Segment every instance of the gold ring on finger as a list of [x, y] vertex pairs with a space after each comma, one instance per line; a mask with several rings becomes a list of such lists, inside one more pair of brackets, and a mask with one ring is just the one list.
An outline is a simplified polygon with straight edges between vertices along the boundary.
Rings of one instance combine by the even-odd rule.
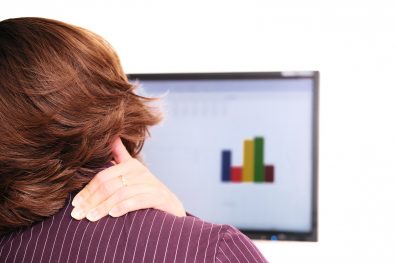
[[127, 186], [127, 184], [125, 176], [121, 175], [120, 178], [121, 178], [122, 186], [125, 187]]

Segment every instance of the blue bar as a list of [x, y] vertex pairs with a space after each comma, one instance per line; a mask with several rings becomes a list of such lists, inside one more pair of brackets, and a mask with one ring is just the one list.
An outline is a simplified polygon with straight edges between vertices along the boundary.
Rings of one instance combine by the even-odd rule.
[[221, 173], [222, 175], [221, 179], [223, 182], [227, 182], [231, 181], [231, 151], [229, 150], [223, 150], [222, 153], [221, 161], [222, 165]]

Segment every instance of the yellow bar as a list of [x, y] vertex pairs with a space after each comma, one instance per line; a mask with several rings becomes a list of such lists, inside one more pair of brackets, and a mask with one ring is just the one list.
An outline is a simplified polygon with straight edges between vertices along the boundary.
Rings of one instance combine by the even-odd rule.
[[255, 181], [254, 180], [254, 145], [253, 140], [245, 140], [244, 143], [243, 163], [243, 168], [242, 181], [251, 182]]

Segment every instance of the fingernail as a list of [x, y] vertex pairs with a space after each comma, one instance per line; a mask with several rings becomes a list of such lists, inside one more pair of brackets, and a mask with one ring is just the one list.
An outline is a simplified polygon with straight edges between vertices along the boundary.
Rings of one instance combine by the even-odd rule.
[[74, 208], [71, 213], [71, 216], [75, 219], [79, 220], [83, 219], [85, 215], [84, 216], [84, 211], [80, 208]]
[[94, 209], [95, 210], [91, 210], [87, 215], [86, 218], [91, 221], [97, 221], [99, 218], [99, 214], [98, 210]]
[[75, 196], [72, 202], [72, 206], [75, 206], [73, 207], [80, 205], [82, 203], [83, 199], [80, 195], [76, 195], [78, 196]]
[[109, 215], [113, 217], [117, 217], [119, 216], [121, 212], [119, 208], [114, 208], [109, 211]]

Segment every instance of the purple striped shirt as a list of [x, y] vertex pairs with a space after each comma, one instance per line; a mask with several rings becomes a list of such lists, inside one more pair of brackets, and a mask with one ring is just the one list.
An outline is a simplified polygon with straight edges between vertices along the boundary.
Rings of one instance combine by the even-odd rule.
[[222, 262], [267, 262], [252, 242], [243, 234], [232, 226], [228, 225], [211, 224], [193, 216], [177, 217], [162, 211], [153, 209], [147, 209], [135, 211], [118, 218], [106, 217], [94, 223], [85, 219], [80, 221], [75, 220], [70, 216], [72, 208], [71, 204], [72, 196], [70, 196], [65, 207], [53, 216], [26, 229], [16, 231], [0, 237], [0, 262], [31, 262], [35, 263], [44, 262], [155, 262], [165, 263]]

